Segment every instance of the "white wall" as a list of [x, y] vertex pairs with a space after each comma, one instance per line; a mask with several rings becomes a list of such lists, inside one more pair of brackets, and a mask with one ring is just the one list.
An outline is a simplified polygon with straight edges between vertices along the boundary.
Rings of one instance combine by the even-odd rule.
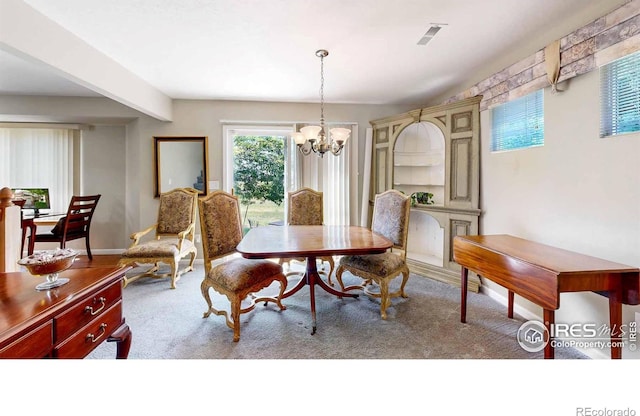
[[[544, 95], [545, 123], [545, 143], [543, 147], [498, 153], [490, 153], [491, 124], [490, 111], [481, 112], [481, 203], [482, 213], [480, 227], [482, 234], [506, 233], [538, 242], [640, 268], [640, 133], [599, 139], [599, 72], [595, 71], [576, 78], [561, 86], [565, 91], [553, 95], [548, 87]], [[592, 293], [561, 294], [561, 307], [556, 313], [556, 321], [565, 323], [588, 322], [608, 325], [608, 302], [606, 298]], [[625, 306], [623, 312], [623, 324], [635, 320], [634, 312], [640, 312], [640, 307]], [[541, 317], [542, 309], [516, 296], [517, 304]], [[488, 288], [504, 296], [507, 291], [485, 280]], [[588, 351], [591, 356], [608, 356], [608, 351]], [[640, 354], [624, 350], [622, 356], [640, 358]]]
[[[83, 132], [82, 137], [81, 167], [82, 171], [81, 194], [86, 195], [101, 194], [91, 225], [91, 250], [101, 250], [122, 247], [124, 235], [126, 231], [124, 222], [126, 207], [125, 203], [126, 163], [124, 156], [126, 149], [126, 128], [122, 126], [96, 126], [93, 130]], [[85, 248], [83, 239], [80, 247]]]

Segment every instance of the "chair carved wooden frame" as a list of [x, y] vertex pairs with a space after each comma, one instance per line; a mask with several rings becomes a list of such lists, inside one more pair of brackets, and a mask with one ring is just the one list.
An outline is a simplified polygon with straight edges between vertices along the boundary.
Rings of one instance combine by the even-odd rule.
[[[130, 237], [133, 241], [130, 247], [122, 254], [119, 265], [141, 264], [154, 264], [150, 268], [141, 273], [124, 277], [124, 287], [141, 277], [164, 278], [171, 277], [171, 289], [176, 289], [176, 283], [180, 278], [182, 274], [192, 271], [197, 252], [194, 242], [198, 191], [192, 188], [177, 188], [161, 194], [157, 222], [144, 230], [134, 233]], [[187, 256], [190, 256], [189, 265], [179, 270], [179, 261]], [[168, 264], [171, 269], [171, 273], [160, 273], [160, 263]], [[155, 239], [141, 242], [141, 239], [155, 230]]]
[[[238, 198], [234, 195], [221, 191], [215, 191], [198, 200], [205, 269], [205, 276], [201, 284], [201, 291], [208, 307], [207, 311], [203, 314], [203, 318], [208, 318], [212, 313], [224, 316], [228, 327], [234, 331], [233, 342], [240, 340], [240, 315], [252, 311], [258, 302], [273, 302], [282, 310], [286, 309], [281, 300], [287, 285], [286, 277], [282, 272], [282, 266], [270, 260], [257, 260], [238, 257], [223, 260], [215, 266], [211, 262], [234, 254], [243, 236]], [[219, 310], [214, 307], [209, 293], [211, 288], [228, 298], [230, 302], [230, 314], [225, 310]], [[254, 294], [276, 282], [280, 282], [280, 290], [277, 297], [263, 296], [259, 297]], [[242, 308], [242, 302], [248, 298], [250, 304]]]
[[[287, 225], [323, 225], [323, 193], [304, 186], [303, 188], [288, 193], [288, 198]], [[317, 259], [322, 263], [329, 262], [329, 273], [322, 271], [319, 273], [327, 275], [328, 283], [333, 286], [331, 278], [334, 268], [334, 260], [333, 256], [324, 256]], [[306, 258], [281, 258], [279, 262], [282, 265], [291, 261], [306, 262]], [[298, 274], [298, 272], [289, 272], [286, 277]]]
[[[374, 210], [371, 228], [373, 232], [380, 234], [393, 242], [391, 250], [381, 254], [357, 255], [345, 256], [341, 258], [336, 273], [336, 279], [343, 291], [362, 289], [366, 295], [381, 299], [380, 311], [382, 319], [387, 319], [386, 309], [391, 305], [391, 299], [395, 297], [407, 297], [404, 289], [408, 280], [410, 272], [406, 262], [407, 241], [410, 210], [410, 197], [396, 190], [389, 190], [375, 196]], [[365, 280], [363, 284], [345, 287], [342, 280], [342, 274], [346, 271]], [[398, 290], [389, 294], [389, 283], [402, 273], [402, 281]], [[372, 281], [376, 283], [380, 291], [376, 293], [370, 289]], [[395, 250], [400, 250], [400, 254], [396, 254]]]

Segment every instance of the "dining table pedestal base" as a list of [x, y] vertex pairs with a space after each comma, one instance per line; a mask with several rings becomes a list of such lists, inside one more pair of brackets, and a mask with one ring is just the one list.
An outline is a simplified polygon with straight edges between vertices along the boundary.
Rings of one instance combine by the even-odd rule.
[[340, 298], [346, 297], [359, 298], [358, 294], [349, 293], [338, 291], [334, 289], [321, 279], [317, 269], [316, 256], [308, 256], [306, 262], [306, 267], [304, 275], [294, 287], [284, 293], [282, 297], [283, 299], [293, 295], [307, 285], [309, 286], [310, 296], [310, 302], [312, 321], [312, 330], [311, 335], [315, 335], [317, 327], [315, 301], [315, 286], [317, 285], [327, 292]]

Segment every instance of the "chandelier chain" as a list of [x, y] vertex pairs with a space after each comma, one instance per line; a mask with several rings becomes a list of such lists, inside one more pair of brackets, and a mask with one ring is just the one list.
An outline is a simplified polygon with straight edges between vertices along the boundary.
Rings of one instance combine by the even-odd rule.
[[321, 113], [320, 126], [306, 126], [301, 128], [299, 132], [293, 133], [292, 136], [300, 152], [305, 156], [314, 153], [323, 158], [325, 152], [329, 152], [335, 156], [339, 155], [349, 137], [351, 130], [344, 128], [332, 128], [329, 133], [325, 131], [324, 108], [324, 58], [329, 54], [327, 50], [321, 49], [316, 51], [316, 56], [321, 59], [320, 72], [321, 83], [319, 88]]
[[321, 60], [320, 70], [321, 74], [320, 96], [321, 102], [321, 127], [325, 128], [324, 127], [324, 56], [320, 56]]

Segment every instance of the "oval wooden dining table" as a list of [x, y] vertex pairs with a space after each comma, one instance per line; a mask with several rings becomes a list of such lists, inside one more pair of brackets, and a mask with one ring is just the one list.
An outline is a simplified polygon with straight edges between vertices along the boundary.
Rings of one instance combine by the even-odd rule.
[[259, 259], [293, 257], [306, 257], [306, 268], [303, 278], [293, 287], [284, 292], [283, 298], [289, 297], [308, 285], [310, 293], [310, 302], [312, 321], [312, 336], [316, 331], [315, 285], [317, 285], [327, 292], [340, 298], [345, 297], [358, 297], [358, 294], [342, 292], [334, 289], [321, 279], [318, 273], [316, 261], [318, 257], [338, 255], [369, 254], [383, 253], [393, 246], [391, 241], [365, 227], [352, 226], [306, 225], [296, 225], [292, 226], [263, 226], [250, 229], [237, 247], [237, 251], [245, 258]]

